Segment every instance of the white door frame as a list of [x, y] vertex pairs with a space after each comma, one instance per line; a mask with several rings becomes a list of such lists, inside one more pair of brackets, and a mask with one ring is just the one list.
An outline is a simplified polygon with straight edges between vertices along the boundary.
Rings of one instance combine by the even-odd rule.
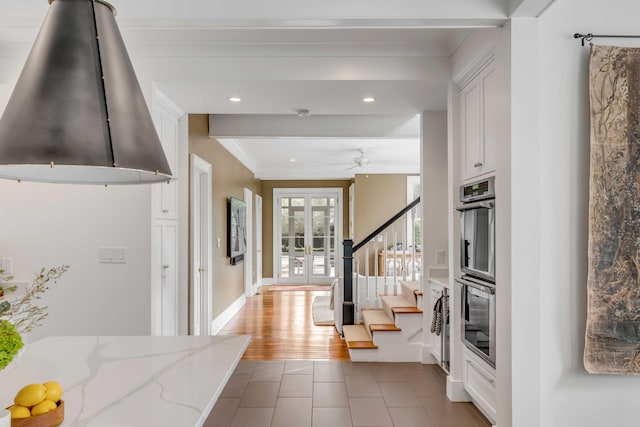
[[213, 251], [212, 240], [212, 165], [196, 155], [191, 153], [190, 160], [190, 185], [191, 253], [190, 278], [191, 289], [190, 308], [191, 315], [190, 324], [190, 333], [194, 335], [211, 335], [213, 288], [212, 255]]
[[246, 204], [246, 252], [244, 256], [244, 282], [245, 296], [249, 297], [254, 295], [256, 291], [254, 287], [253, 274], [253, 253], [254, 249], [253, 240], [253, 233], [254, 229], [253, 224], [253, 194], [251, 190], [247, 188], [244, 188], [244, 200]]
[[262, 225], [262, 212], [263, 200], [261, 196], [256, 194], [255, 197], [255, 222], [256, 228], [255, 232], [256, 238], [256, 282], [254, 288], [254, 294], [261, 285], [262, 287], [262, 256], [263, 252]]
[[273, 277], [274, 283], [281, 283], [280, 275], [281, 249], [281, 234], [280, 213], [278, 200], [281, 195], [299, 195], [301, 196], [333, 193], [337, 194], [336, 215], [336, 277], [340, 277], [343, 270], [342, 248], [343, 234], [343, 189], [340, 187], [327, 187], [323, 188], [273, 188]]

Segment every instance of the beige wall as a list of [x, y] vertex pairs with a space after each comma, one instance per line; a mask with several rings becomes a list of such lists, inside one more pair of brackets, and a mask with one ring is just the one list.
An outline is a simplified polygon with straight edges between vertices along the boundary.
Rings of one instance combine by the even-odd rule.
[[[243, 188], [248, 188], [255, 194], [262, 195], [260, 181], [255, 178], [252, 172], [243, 165], [234, 157], [217, 141], [208, 136], [208, 115], [189, 115], [189, 152], [197, 155], [212, 164], [213, 220], [212, 228], [213, 242], [212, 266], [213, 270], [213, 317], [216, 317], [244, 293], [244, 267], [242, 263], [234, 266], [230, 265], [226, 252], [226, 222], [227, 199], [231, 196], [244, 200]], [[219, 249], [216, 244], [218, 237], [222, 241]], [[254, 253], [254, 270], [256, 257]]]
[[[354, 244], [358, 244], [371, 233], [407, 205], [407, 174], [355, 174], [355, 193]], [[364, 274], [364, 255], [361, 250], [354, 258], [354, 262], [361, 262], [359, 272]], [[369, 274], [374, 274], [375, 266], [374, 254], [372, 250], [369, 255]], [[400, 225], [396, 223], [397, 243], [403, 241], [404, 236]], [[393, 245], [392, 235], [393, 227], [388, 237], [387, 246]]]
[[359, 242], [378, 227], [407, 205], [406, 174], [357, 174], [355, 178], [355, 244]]
[[333, 188], [338, 187], [343, 189], [343, 238], [347, 238], [349, 234], [348, 225], [348, 191], [351, 181], [347, 180], [266, 180], [262, 182], [263, 208], [263, 277], [268, 278], [273, 278], [273, 188]]

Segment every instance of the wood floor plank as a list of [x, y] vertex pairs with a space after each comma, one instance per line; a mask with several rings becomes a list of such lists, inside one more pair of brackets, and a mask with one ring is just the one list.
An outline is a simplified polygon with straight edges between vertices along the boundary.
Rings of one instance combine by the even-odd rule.
[[346, 344], [333, 326], [315, 326], [312, 317], [312, 302], [316, 295], [330, 295], [325, 291], [282, 291], [280, 292], [264, 292], [259, 295], [247, 298], [247, 303], [243, 308], [225, 327], [219, 334], [248, 334], [252, 336], [252, 340], [243, 357], [246, 360], [350, 360]]

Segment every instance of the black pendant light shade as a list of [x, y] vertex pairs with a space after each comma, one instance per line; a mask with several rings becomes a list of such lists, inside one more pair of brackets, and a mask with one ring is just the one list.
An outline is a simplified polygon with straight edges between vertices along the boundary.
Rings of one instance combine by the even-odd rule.
[[50, 0], [50, 9], [0, 121], [0, 178], [4, 178], [32, 181], [89, 184], [133, 184], [166, 181], [172, 178], [170, 169], [116, 23], [112, 6], [100, 0]]

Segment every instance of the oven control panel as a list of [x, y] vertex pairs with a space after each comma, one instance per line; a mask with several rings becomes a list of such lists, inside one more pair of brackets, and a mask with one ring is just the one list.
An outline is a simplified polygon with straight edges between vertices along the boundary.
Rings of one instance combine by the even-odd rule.
[[473, 201], [486, 199], [491, 198], [495, 198], [494, 181], [494, 176], [486, 179], [468, 184], [462, 185], [460, 188], [460, 202], [469, 202]]

